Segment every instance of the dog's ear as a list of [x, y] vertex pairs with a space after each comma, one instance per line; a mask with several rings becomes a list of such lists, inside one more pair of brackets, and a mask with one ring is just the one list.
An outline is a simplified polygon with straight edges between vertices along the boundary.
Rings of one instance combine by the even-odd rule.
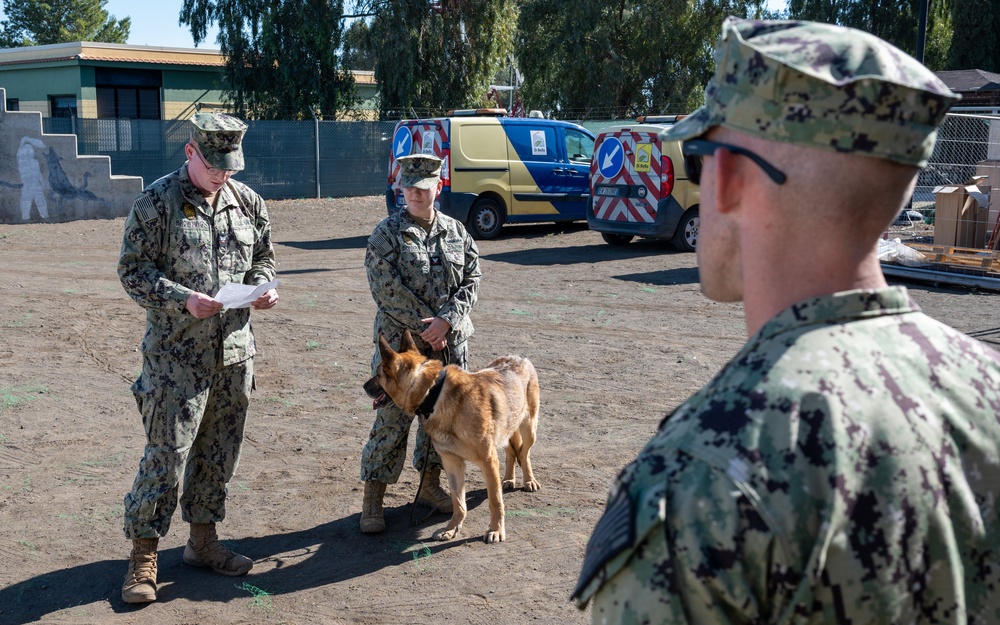
[[381, 357], [382, 361], [387, 361], [396, 356], [396, 351], [395, 353], [382, 334], [381, 332], [379, 335], [379, 350]]
[[400, 344], [400, 352], [411, 351], [419, 351], [408, 329], [405, 329]]

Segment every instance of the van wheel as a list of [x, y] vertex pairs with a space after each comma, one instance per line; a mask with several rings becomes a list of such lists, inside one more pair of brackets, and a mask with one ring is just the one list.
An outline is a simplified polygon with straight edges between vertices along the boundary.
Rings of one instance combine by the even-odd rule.
[[505, 219], [503, 206], [496, 200], [491, 198], [481, 198], [474, 203], [470, 211], [467, 223], [468, 230], [475, 239], [492, 239], [498, 236]]
[[694, 252], [696, 249], [700, 223], [698, 209], [692, 209], [684, 214], [671, 241], [675, 248], [684, 252]]
[[607, 243], [614, 246], [623, 246], [628, 244], [635, 238], [631, 235], [626, 235], [611, 233], [602, 233], [603, 240]]

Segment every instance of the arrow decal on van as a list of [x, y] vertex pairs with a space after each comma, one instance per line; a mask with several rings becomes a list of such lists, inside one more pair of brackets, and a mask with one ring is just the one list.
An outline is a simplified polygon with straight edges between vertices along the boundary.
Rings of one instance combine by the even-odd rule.
[[606, 169], [612, 166], [615, 156], [621, 147], [619, 143], [610, 153], [606, 154], [603, 162], [600, 169]]

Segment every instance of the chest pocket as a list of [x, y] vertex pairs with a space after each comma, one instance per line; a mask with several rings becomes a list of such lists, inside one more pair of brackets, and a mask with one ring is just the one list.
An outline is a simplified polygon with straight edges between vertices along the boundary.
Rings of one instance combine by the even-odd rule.
[[[212, 266], [213, 245], [211, 228], [208, 223], [198, 219], [180, 219], [173, 228], [173, 237], [171, 260], [174, 266], [171, 268], [179, 277], [200, 276], [210, 273]], [[180, 281], [187, 283], [186, 279]]]
[[252, 225], [248, 221], [244, 223], [233, 223], [233, 236], [227, 243], [227, 252], [224, 260], [227, 270], [234, 274], [239, 275], [246, 273], [252, 267], [253, 251], [256, 235]]
[[430, 256], [427, 250], [416, 241], [407, 241], [405, 235], [403, 238], [403, 244], [400, 248], [399, 265], [399, 270], [405, 281], [405, 276], [429, 276], [431, 269]]
[[448, 278], [451, 285], [457, 285], [462, 283], [465, 273], [465, 247], [464, 243], [461, 239], [445, 240], [441, 249]]

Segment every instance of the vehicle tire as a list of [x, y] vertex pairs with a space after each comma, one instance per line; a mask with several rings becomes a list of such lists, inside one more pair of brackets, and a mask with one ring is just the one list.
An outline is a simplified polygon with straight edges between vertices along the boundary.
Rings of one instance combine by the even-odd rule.
[[688, 211], [683, 215], [671, 241], [674, 247], [680, 251], [687, 252], [694, 252], [696, 249], [700, 223], [698, 210], [695, 208]]
[[605, 232], [600, 234], [605, 242], [613, 246], [623, 246], [628, 244], [633, 240], [634, 236], [632, 235], [625, 235]]
[[469, 232], [476, 239], [493, 239], [498, 236], [505, 220], [505, 212], [503, 206], [498, 200], [486, 197], [478, 199], [471, 208], [466, 225]]

